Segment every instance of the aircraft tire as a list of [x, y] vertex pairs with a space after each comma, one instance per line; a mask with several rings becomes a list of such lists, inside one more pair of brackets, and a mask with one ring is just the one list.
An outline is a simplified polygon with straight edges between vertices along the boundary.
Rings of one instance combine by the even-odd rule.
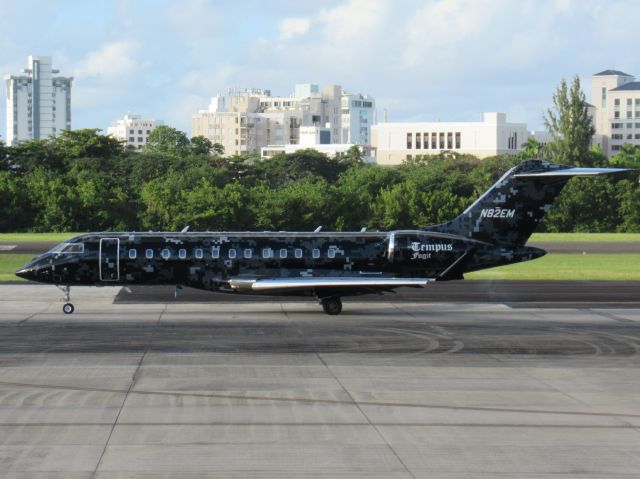
[[64, 304], [62, 309], [64, 314], [72, 314], [74, 311], [74, 305], [70, 303], [65, 303], [67, 304]]
[[338, 297], [333, 298], [327, 298], [322, 300], [322, 306], [325, 313], [329, 315], [337, 315], [341, 313], [342, 309], [342, 300]]

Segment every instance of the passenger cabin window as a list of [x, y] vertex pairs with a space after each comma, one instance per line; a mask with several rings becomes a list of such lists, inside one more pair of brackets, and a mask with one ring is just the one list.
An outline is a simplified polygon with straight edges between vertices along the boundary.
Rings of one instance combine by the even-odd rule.
[[171, 252], [170, 254], [170, 250], [165, 248], [161, 252], [161, 257], [166, 260], [170, 258]]
[[237, 258], [236, 257], [236, 250], [234, 249], [229, 249], [228, 253], [228, 257], [231, 259]]
[[320, 257], [320, 250], [318, 249], [313, 249], [312, 253], [312, 257], [315, 259], [321, 258]]
[[178, 253], [180, 259], [186, 259], [187, 255], [186, 249], [180, 249]]
[[272, 254], [272, 250], [269, 248], [264, 248], [262, 251], [262, 257], [266, 259], [271, 258]]
[[145, 257], [148, 259], [152, 259], [154, 255], [153, 249], [146, 249], [145, 253]]
[[245, 259], [249, 259], [252, 258], [252, 249], [248, 248], [246, 249], [244, 249], [244, 257]]
[[133, 260], [136, 259], [137, 255], [137, 253], [136, 249], [130, 249], [128, 254], [129, 258]]
[[196, 250], [195, 248], [195, 254], [194, 254], [196, 259], [202, 259], [203, 257], [203, 250], [201, 248], [197, 248]]
[[287, 249], [283, 248], [284, 249], [280, 249], [279, 254], [280, 258], [284, 259], [287, 258]]
[[298, 248], [296, 248], [294, 252], [295, 256], [295, 258], [299, 259], [302, 258], [303, 254], [303, 253], [302, 249]]
[[335, 249], [331, 248], [328, 251], [328, 257], [331, 258], [335, 258]]
[[213, 259], [215, 259], [219, 258], [220, 252], [220, 248], [219, 246], [216, 246], [212, 247], [212, 252], [211, 254]]

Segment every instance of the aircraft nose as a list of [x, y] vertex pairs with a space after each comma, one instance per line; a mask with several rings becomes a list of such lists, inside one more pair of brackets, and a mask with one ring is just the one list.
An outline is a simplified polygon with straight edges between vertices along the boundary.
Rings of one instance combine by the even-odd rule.
[[24, 279], [31, 280], [35, 280], [36, 274], [36, 270], [32, 267], [22, 267], [15, 272], [15, 275]]

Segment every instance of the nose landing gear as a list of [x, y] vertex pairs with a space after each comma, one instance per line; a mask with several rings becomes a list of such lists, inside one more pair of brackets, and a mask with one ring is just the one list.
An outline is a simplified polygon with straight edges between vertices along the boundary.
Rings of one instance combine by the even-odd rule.
[[341, 313], [342, 309], [342, 302], [340, 297], [327, 297], [329, 298], [324, 298], [320, 301], [322, 305], [324, 312], [329, 315], [337, 315]]
[[72, 314], [75, 310], [74, 306], [70, 301], [70, 286], [66, 285], [67, 286], [57, 286], [64, 294], [64, 298], [65, 304], [64, 304], [62, 309], [64, 314]]

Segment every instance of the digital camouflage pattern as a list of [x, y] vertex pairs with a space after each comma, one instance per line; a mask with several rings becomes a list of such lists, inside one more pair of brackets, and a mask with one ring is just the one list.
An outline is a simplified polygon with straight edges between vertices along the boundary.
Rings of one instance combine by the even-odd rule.
[[[502, 178], [457, 218], [448, 223], [423, 229], [386, 232], [274, 232], [90, 233], [76, 237], [25, 265], [17, 274], [32, 280], [60, 285], [117, 285], [160, 284], [183, 285], [206, 290], [230, 292], [254, 292], [250, 285], [261, 280], [288, 279], [287, 286], [273, 288], [272, 294], [310, 294], [321, 298], [345, 296], [393, 289], [379, 284], [385, 279], [422, 278], [433, 280], [462, 279], [466, 272], [534, 259], [546, 254], [543, 250], [524, 246], [562, 188], [572, 176], [615, 173], [623, 169], [578, 169], [537, 160], [529, 160], [508, 171]], [[303, 278], [331, 279], [326, 284], [303, 288]], [[361, 278], [358, 285], [343, 286], [340, 282]]]

